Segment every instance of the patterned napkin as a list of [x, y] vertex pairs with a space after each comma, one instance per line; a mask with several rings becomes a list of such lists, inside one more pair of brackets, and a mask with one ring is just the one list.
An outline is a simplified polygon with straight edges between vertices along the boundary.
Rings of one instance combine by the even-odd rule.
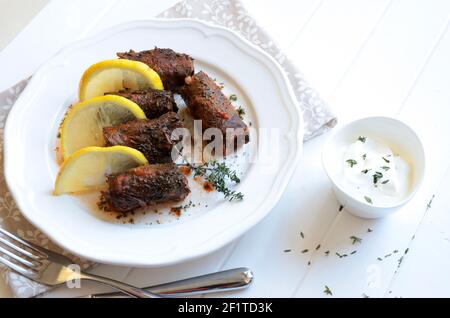
[[[321, 134], [335, 125], [337, 120], [315, 91], [308, 85], [303, 76], [281, 51], [264, 30], [260, 28], [246, 10], [239, 0], [183, 0], [157, 17], [170, 18], [193, 18], [211, 22], [231, 29], [241, 34], [247, 39], [260, 47], [276, 59], [284, 69], [294, 89], [295, 93], [303, 112], [305, 127], [305, 141]], [[7, 230], [39, 245], [67, 255], [84, 268], [95, 265], [68, 254], [48, 239], [45, 235], [35, 228], [23, 218], [6, 186], [3, 170], [0, 170], [0, 226]], [[19, 297], [31, 297], [47, 290], [47, 288], [12, 272], [0, 267], [2, 273], [11, 289], [14, 296]], [[3, 161], [3, 128], [9, 111], [20, 94], [26, 86], [28, 79], [26, 79], [4, 92], [0, 93], [0, 160]]]

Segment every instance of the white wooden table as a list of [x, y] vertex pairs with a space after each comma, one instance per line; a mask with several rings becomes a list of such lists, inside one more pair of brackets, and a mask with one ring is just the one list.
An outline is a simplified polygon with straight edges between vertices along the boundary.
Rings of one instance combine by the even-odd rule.
[[[341, 211], [321, 166], [320, 153], [326, 135], [305, 143], [304, 153], [290, 184], [282, 199], [267, 218], [231, 245], [208, 256], [189, 263], [157, 269], [135, 269], [102, 265], [94, 271], [136, 284], [146, 285], [238, 266], [247, 266], [253, 269], [256, 277], [254, 285], [246, 291], [228, 294], [237, 297], [331, 297], [324, 294], [324, 286], [328, 285], [334, 296], [351, 297], [450, 296], [448, 271], [450, 263], [450, 162], [450, 0], [284, 0], [270, 1], [244, 0], [249, 10], [298, 64], [310, 81], [330, 104], [342, 123], [367, 115], [390, 115], [405, 121], [417, 131], [425, 145], [428, 162], [425, 182], [413, 200], [393, 216], [377, 220], [360, 219]], [[65, 44], [109, 26], [130, 20], [152, 17], [177, 2], [173, 0], [148, 1], [142, 0], [86, 0], [80, 1], [52, 0], [0, 54], [0, 91], [31, 75], [38, 65]], [[52, 296], [72, 296], [100, 290], [99, 286], [87, 285], [81, 290], [62, 290], [53, 292]], [[352, 245], [351, 235], [363, 238], [360, 244]], [[335, 252], [350, 256], [341, 258]]]

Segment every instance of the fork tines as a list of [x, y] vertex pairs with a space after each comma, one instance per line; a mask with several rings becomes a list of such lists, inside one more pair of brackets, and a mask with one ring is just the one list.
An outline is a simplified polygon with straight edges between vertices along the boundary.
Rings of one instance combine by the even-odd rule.
[[39, 250], [37, 246], [14, 235], [1, 228], [0, 229], [0, 263], [12, 270], [20, 274], [30, 278], [33, 278], [38, 272], [37, 270], [41, 264], [40, 261], [46, 258], [45, 254]]

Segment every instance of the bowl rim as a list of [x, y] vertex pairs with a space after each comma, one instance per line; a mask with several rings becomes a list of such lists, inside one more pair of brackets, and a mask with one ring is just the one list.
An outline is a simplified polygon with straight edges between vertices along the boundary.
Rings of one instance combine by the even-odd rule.
[[[425, 176], [426, 168], [426, 158], [424, 146], [418, 134], [407, 124], [399, 119], [387, 116], [367, 116], [351, 121], [336, 129], [331, 134], [326, 141], [322, 149], [321, 157], [323, 169], [335, 188], [336, 186], [345, 196], [354, 200], [361, 204], [365, 207], [379, 209], [392, 209], [397, 208], [405, 204], [412, 199], [422, 184]], [[360, 122], [369, 120], [381, 120], [394, 122], [396, 125], [401, 126], [409, 132], [416, 139], [423, 162], [423, 167], [422, 172], [408, 195], [402, 200], [394, 204], [370, 204], [360, 198], [351, 195], [338, 184], [331, 175], [326, 164], [325, 154], [326, 150], [332, 143], [335, 138], [347, 128]]]

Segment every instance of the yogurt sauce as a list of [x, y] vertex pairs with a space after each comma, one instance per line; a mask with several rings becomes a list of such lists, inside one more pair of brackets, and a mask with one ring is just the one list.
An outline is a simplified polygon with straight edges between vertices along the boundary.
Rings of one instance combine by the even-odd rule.
[[394, 153], [390, 147], [380, 141], [366, 137], [360, 136], [345, 149], [342, 161], [343, 172], [342, 185], [345, 191], [352, 196], [374, 205], [389, 205], [398, 203], [407, 197], [410, 192], [411, 184], [411, 168], [408, 162], [398, 154]]

